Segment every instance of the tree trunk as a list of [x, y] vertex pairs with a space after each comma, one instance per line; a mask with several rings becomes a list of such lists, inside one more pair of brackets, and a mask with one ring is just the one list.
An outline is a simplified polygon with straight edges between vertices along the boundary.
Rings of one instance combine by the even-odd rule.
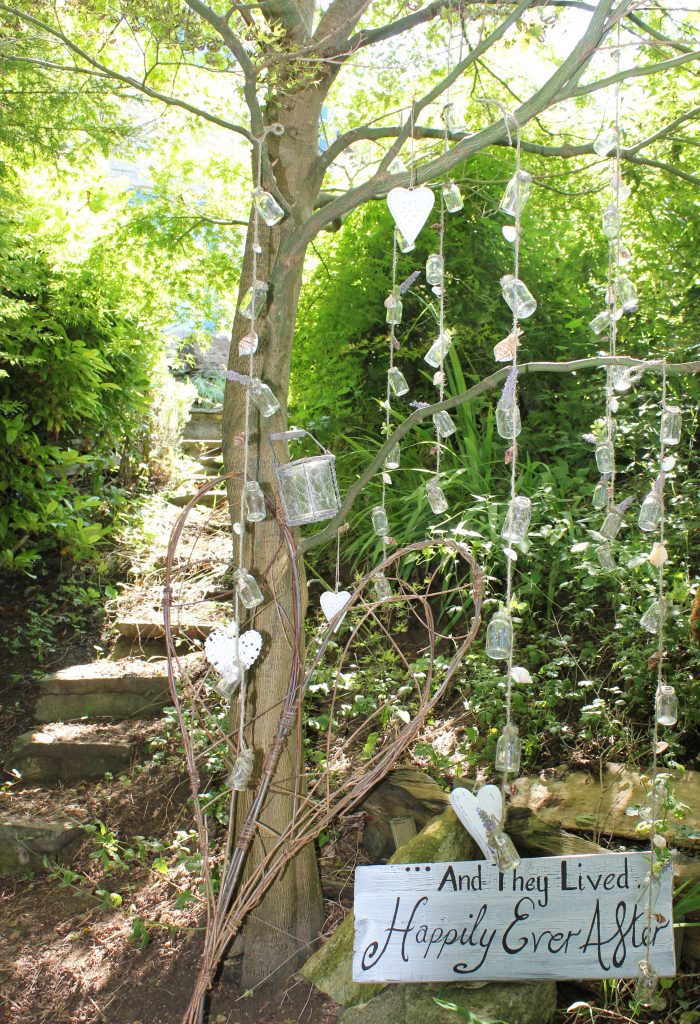
[[[268, 123], [281, 122], [286, 130], [281, 139], [268, 135], [268, 150], [279, 188], [292, 207], [292, 213], [272, 229], [260, 224], [257, 278], [269, 282], [267, 310], [255, 323], [260, 342], [255, 358], [255, 374], [267, 383], [282, 405], [278, 413], [264, 420], [251, 404], [248, 477], [258, 479], [267, 496], [275, 502], [277, 491], [267, 434], [287, 429], [287, 396], [295, 320], [303, 270], [303, 257], [285, 261], [284, 251], [300, 223], [309, 217], [319, 189], [317, 165], [317, 126], [322, 96], [313, 89], [282, 100], [284, 106], [268, 107]], [[251, 623], [264, 637], [263, 656], [249, 678], [246, 738], [256, 751], [254, 783], [276, 732], [281, 704], [287, 688], [292, 662], [291, 624], [293, 615], [289, 568], [276, 524], [269, 516], [264, 522], [246, 525], [245, 563], [264, 589], [266, 600]], [[250, 917], [244, 929], [243, 988], [250, 988], [275, 976], [277, 982], [297, 969], [323, 924], [323, 901], [314, 847], [310, 845], [297, 856]], [[249, 854], [248, 869], [258, 863], [293, 817], [301, 782], [298, 777], [303, 768], [301, 747], [292, 735], [280, 762], [266, 809], [259, 820], [263, 827]], [[229, 382], [225, 393], [223, 427], [224, 462], [226, 471], [242, 469], [245, 422], [245, 390], [238, 382]], [[250, 322], [237, 314], [233, 329], [229, 368], [248, 374], [248, 357], [238, 357], [238, 339], [250, 329]], [[253, 247], [252, 232], [249, 228], [240, 287], [242, 294], [252, 281]], [[233, 522], [240, 514], [240, 485], [229, 490]], [[251, 803], [245, 797], [239, 801], [237, 828]], [[301, 615], [303, 621], [306, 603], [304, 572]], [[276, 447], [281, 462], [287, 458], [283, 446]]]

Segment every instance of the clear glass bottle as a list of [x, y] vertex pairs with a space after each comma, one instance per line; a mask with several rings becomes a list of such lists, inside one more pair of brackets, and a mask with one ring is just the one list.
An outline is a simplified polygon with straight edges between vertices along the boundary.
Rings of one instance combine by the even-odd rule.
[[596, 335], [600, 335], [605, 330], [609, 328], [611, 323], [611, 319], [609, 310], [603, 310], [594, 317], [590, 322], [590, 327]]
[[487, 628], [485, 648], [486, 655], [494, 660], [507, 660], [512, 650], [513, 630], [510, 618], [504, 610], [499, 610], [492, 617]]
[[645, 532], [652, 532], [656, 530], [660, 522], [662, 510], [662, 505], [657, 492], [652, 490], [646, 496], [641, 506], [638, 519], [638, 525], [641, 530]]
[[614, 472], [615, 466], [615, 458], [614, 447], [611, 441], [605, 440], [600, 442], [596, 445], [595, 452], [595, 457], [598, 470], [601, 474], [606, 474]]
[[657, 690], [655, 702], [656, 716], [657, 723], [667, 727], [676, 724], [678, 717], [678, 699], [673, 686], [665, 684], [661, 684]]
[[510, 837], [499, 828], [488, 836], [487, 846], [493, 862], [501, 872], [505, 872], [516, 869], [520, 862], [520, 857]]
[[235, 570], [234, 575], [234, 583], [239, 596], [245, 608], [250, 609], [255, 608], [263, 602], [264, 598], [263, 594], [254, 576], [242, 567]]
[[522, 212], [530, 196], [532, 178], [528, 172], [522, 169], [515, 173], [508, 183], [499, 207], [500, 211], [509, 216], [515, 217]]
[[414, 251], [416, 246], [414, 241], [409, 242], [403, 235], [397, 227], [396, 230], [396, 236], [398, 248], [403, 253], [408, 253]]
[[510, 502], [501, 533], [501, 538], [512, 544], [521, 543], [525, 540], [529, 528], [531, 516], [531, 501], [528, 497], [518, 496]]
[[400, 467], [400, 445], [396, 443], [389, 451], [385, 460], [385, 468], [388, 470], [394, 470]]
[[610, 366], [609, 371], [611, 385], [615, 391], [622, 393], [628, 391], [632, 386], [633, 382], [629, 373], [629, 368], [621, 366]]
[[375, 534], [380, 537], [388, 536], [389, 528], [388, 521], [385, 509], [381, 506], [375, 506], [372, 510], [372, 526]]
[[623, 523], [623, 514], [616, 509], [612, 508], [608, 513], [599, 531], [601, 536], [608, 540], [612, 540], [616, 538]]
[[256, 281], [246, 292], [241, 301], [239, 308], [239, 313], [248, 319], [253, 319], [262, 315], [266, 307], [268, 287], [268, 282]]
[[658, 975], [649, 961], [645, 959], [638, 963], [641, 973], [634, 986], [634, 998], [642, 1007], [652, 1009], [662, 1009], [665, 1005], [665, 1001], [658, 991]]
[[505, 403], [500, 399], [496, 407], [496, 426], [499, 436], [509, 440], [517, 437], [521, 432], [521, 419], [519, 406], [516, 400]]
[[456, 183], [452, 182], [447, 182], [442, 185], [442, 194], [446, 210], [450, 213], [455, 213], [463, 210], [463, 201], [460, 189]]
[[439, 368], [442, 362], [452, 346], [452, 338], [450, 333], [446, 331], [439, 335], [424, 357], [425, 361], [434, 368]]
[[374, 578], [373, 587], [376, 600], [381, 601], [389, 599], [393, 596], [392, 588], [390, 583], [383, 572], [378, 572]]
[[258, 350], [258, 335], [254, 330], [247, 333], [239, 340], [238, 349], [239, 356], [252, 355]]
[[617, 148], [619, 139], [618, 132], [613, 128], [609, 128], [602, 131], [598, 136], [593, 143], [593, 148], [595, 153], [602, 157], [608, 156]]
[[280, 408], [280, 404], [273, 392], [266, 384], [257, 378], [253, 378], [249, 386], [250, 395], [252, 400], [264, 418], [268, 418], [275, 414]]
[[428, 256], [426, 263], [426, 280], [429, 285], [434, 286], [442, 286], [444, 278], [444, 269], [443, 258], [438, 254], [433, 253]]
[[409, 391], [409, 387], [405, 377], [401, 371], [395, 367], [391, 367], [388, 372], [388, 381], [391, 389], [395, 396], [399, 397], [405, 394]]
[[593, 493], [592, 504], [595, 509], [599, 510], [606, 507], [607, 503], [609, 486], [607, 480], [601, 480], [596, 485]]
[[256, 522], [263, 521], [266, 516], [266, 508], [264, 495], [259, 483], [256, 481], [249, 481], [244, 485], [243, 492], [243, 501], [246, 521], [251, 522]]
[[495, 767], [497, 771], [516, 773], [520, 770], [522, 745], [517, 726], [512, 724], [504, 726], [496, 745]]
[[605, 543], [598, 546], [596, 550], [596, 554], [599, 565], [603, 570], [612, 571], [617, 568], [611, 544]]
[[267, 226], [273, 226], [281, 221], [285, 216], [284, 211], [271, 194], [266, 191], [261, 187], [256, 187], [253, 193], [253, 201], [255, 208]]
[[403, 311], [403, 303], [398, 289], [396, 288], [386, 301], [386, 323], [396, 325], [401, 324]]
[[673, 406], [667, 406], [662, 413], [661, 421], [660, 438], [663, 443], [668, 446], [673, 446], [679, 444], [681, 433], [682, 417], [680, 408]]
[[433, 513], [437, 515], [445, 512], [448, 508], [448, 503], [439, 482], [439, 477], [436, 476], [426, 483], [426, 493]]
[[503, 297], [513, 313], [519, 319], [524, 319], [532, 315], [538, 306], [536, 301], [524, 283], [513, 275], [504, 275], [500, 280]]
[[433, 414], [433, 421], [438, 438], [445, 438], [455, 433], [457, 428], [449, 413], [445, 410], [441, 410], [437, 413]]
[[665, 616], [666, 612], [666, 601], [653, 600], [640, 618], [640, 625], [647, 631], [653, 634], [658, 634], [662, 620]]
[[618, 208], [614, 203], [610, 203], [603, 212], [602, 219], [602, 230], [605, 237], [611, 241], [617, 238], [620, 232], [620, 220]]
[[616, 303], [624, 312], [629, 313], [635, 312], [638, 308], [639, 304], [638, 296], [636, 288], [634, 284], [626, 274], [620, 274], [616, 284]]
[[246, 791], [250, 782], [254, 764], [255, 753], [253, 747], [248, 747], [239, 754], [229, 774], [227, 781], [230, 788], [237, 792], [242, 792]]

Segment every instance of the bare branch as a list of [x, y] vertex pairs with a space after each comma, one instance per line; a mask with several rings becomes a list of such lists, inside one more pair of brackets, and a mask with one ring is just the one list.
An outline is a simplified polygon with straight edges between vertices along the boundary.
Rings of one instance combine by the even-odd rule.
[[434, 2], [421, 9], [395, 21], [376, 29], [360, 31], [348, 41], [347, 47], [350, 55], [363, 48], [407, 32], [420, 25], [430, 21], [437, 16], [442, 9], [450, 6], [451, 0], [434, 0]]
[[689, 62], [700, 58], [700, 51], [694, 50], [665, 61], [640, 67], [630, 68], [608, 77], [579, 87], [566, 93], [566, 97], [576, 97], [586, 95], [620, 82], [633, 78], [660, 73]]
[[[304, 539], [300, 544], [301, 552], [305, 553], [335, 538], [338, 531], [345, 522], [358, 496], [373, 476], [383, 468], [388, 453], [414, 426], [441, 410], [451, 410], [474, 399], [499, 385], [509, 374], [511, 367], [506, 365], [464, 392], [443, 401], [417, 409], [406, 418], [383, 443], [370, 463], [349, 489], [339, 511], [321, 531]], [[532, 362], [519, 365], [519, 374], [577, 372], [609, 366], [644, 367], [647, 372], [662, 373], [664, 366], [663, 361], [654, 362], [626, 357], [616, 357], [606, 356], [559, 362]], [[673, 375], [700, 373], [700, 360], [683, 363], [665, 365], [666, 372]]]
[[682, 123], [695, 119], [700, 116], [700, 106], [698, 106], [679, 116], [673, 121], [648, 137], [628, 148], [625, 151], [627, 155], [633, 155], [643, 148], [666, 136]]

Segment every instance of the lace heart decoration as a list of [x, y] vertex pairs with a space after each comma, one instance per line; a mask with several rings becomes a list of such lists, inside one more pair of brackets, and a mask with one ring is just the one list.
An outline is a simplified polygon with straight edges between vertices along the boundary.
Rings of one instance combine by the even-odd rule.
[[465, 788], [458, 788], [452, 791], [449, 797], [450, 803], [455, 813], [465, 828], [473, 837], [487, 859], [491, 860], [492, 856], [488, 842], [488, 835], [482, 815], [487, 815], [495, 824], [497, 828], [501, 828], [503, 813], [503, 804], [501, 790], [495, 785], [485, 785], [475, 795]]
[[[327, 621], [331, 621], [347, 604], [351, 596], [350, 592], [344, 591], [334, 592], [328, 591], [321, 594], [320, 599], [320, 606]], [[341, 616], [334, 629], [334, 633], [339, 629], [345, 616]]]
[[246, 631], [239, 638], [237, 625], [234, 621], [211, 632], [205, 641], [204, 650], [208, 661], [227, 683], [232, 684], [239, 680], [241, 664], [247, 669], [251, 667], [259, 656], [262, 646], [262, 636], [255, 630]]
[[428, 219], [435, 201], [434, 193], [426, 185], [411, 189], [397, 187], [390, 190], [387, 196], [387, 203], [397, 228], [408, 244], [413, 243]]

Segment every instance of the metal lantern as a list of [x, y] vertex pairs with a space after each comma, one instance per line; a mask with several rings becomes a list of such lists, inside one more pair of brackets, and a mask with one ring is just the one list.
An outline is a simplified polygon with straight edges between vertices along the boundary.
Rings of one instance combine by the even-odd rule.
[[[267, 435], [272, 451], [273, 463], [279, 486], [280, 496], [288, 525], [295, 526], [326, 520], [333, 517], [339, 509], [340, 501], [335, 470], [335, 456], [327, 450], [306, 430], [298, 429]], [[274, 449], [274, 443], [299, 439], [309, 437], [323, 453], [280, 465]]]

